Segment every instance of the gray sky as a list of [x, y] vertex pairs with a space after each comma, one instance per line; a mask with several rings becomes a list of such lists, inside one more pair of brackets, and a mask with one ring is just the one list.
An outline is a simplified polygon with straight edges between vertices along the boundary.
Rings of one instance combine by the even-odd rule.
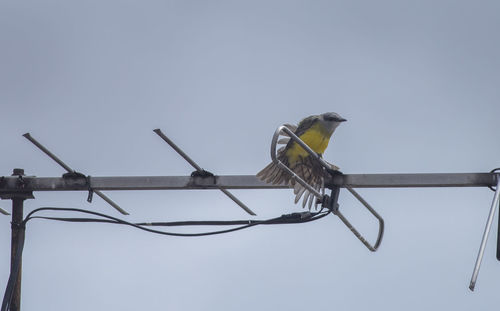
[[[337, 129], [324, 157], [340, 166], [345, 173], [434, 172], [485, 172], [499, 166], [500, 62], [500, 4], [496, 1], [43, 1], [1, 1], [0, 6], [0, 75], [2, 151], [0, 175], [10, 175], [14, 167], [23, 167], [28, 175], [60, 176], [64, 171], [20, 136], [28, 131], [78, 171], [95, 176], [132, 175], [187, 175], [193, 170], [150, 130], [159, 127], [202, 166], [218, 174], [255, 174], [269, 162], [270, 138], [278, 125], [322, 112], [335, 111], [350, 120]], [[366, 189], [359, 192], [386, 218], [386, 237], [378, 253], [369, 253], [333, 215], [311, 224], [254, 228], [226, 235], [200, 238], [179, 238], [156, 236], [125, 227], [97, 224], [70, 224], [42, 221], [29, 222], [24, 256], [22, 305], [24, 310], [332, 310], [493, 309], [498, 303], [500, 265], [495, 258], [494, 238], [488, 244], [476, 292], [467, 289], [493, 193], [487, 189]], [[245, 219], [249, 217], [218, 191], [108, 192], [109, 196], [132, 214], [126, 220], [143, 221]], [[233, 192], [262, 218], [300, 211], [289, 190], [237, 191]], [[26, 201], [26, 211], [42, 206], [87, 208], [119, 216], [97, 196], [89, 206], [85, 193], [36, 193], [36, 200]], [[377, 225], [346, 193], [341, 192], [341, 207], [373, 241]], [[6, 285], [9, 267], [10, 217], [0, 217], [0, 286]], [[0, 206], [10, 211], [10, 201], [1, 201]]]

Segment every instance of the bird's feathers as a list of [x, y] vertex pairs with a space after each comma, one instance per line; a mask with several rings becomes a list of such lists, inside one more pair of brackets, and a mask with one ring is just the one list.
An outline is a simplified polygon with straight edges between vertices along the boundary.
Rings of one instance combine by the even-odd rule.
[[[322, 188], [325, 175], [324, 169], [318, 161], [311, 156], [285, 133], [281, 133], [285, 136], [278, 140], [278, 144], [286, 145], [277, 151], [277, 157], [284, 165], [288, 167], [297, 175], [319, 192]], [[293, 133], [299, 137], [310, 147], [317, 152], [322, 153], [328, 144], [328, 141], [336, 126], [329, 130], [319, 126], [321, 121], [321, 116], [314, 115], [304, 119], [296, 126], [289, 124], [285, 124]], [[303, 197], [302, 207], [306, 206], [310, 209], [316, 200], [315, 196], [299, 183], [292, 180], [290, 173], [280, 168], [273, 162], [257, 173], [257, 177], [268, 183], [288, 185], [294, 189], [295, 199], [296, 204]], [[332, 169], [339, 170], [335, 165], [330, 164]]]

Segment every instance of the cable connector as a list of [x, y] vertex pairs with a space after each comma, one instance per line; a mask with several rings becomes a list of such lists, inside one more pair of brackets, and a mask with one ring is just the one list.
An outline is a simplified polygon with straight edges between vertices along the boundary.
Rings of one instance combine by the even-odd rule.
[[306, 212], [298, 212], [289, 214], [285, 214], [281, 215], [282, 220], [283, 219], [290, 220], [300, 220], [307, 219], [311, 217], [312, 217], [312, 213], [308, 211], [304, 211]]

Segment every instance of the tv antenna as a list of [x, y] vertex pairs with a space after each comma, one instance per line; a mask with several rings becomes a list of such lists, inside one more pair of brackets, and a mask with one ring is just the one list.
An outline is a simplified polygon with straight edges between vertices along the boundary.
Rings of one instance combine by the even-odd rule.
[[[384, 231], [384, 220], [375, 210], [354, 188], [401, 188], [440, 187], [489, 187], [495, 192], [480, 245], [469, 287], [473, 291], [476, 284], [487, 241], [491, 230], [494, 216], [500, 200], [500, 168], [487, 173], [443, 173], [421, 174], [338, 174], [329, 170], [329, 165], [288, 128], [284, 125], [277, 128], [273, 137], [271, 147], [271, 157], [280, 168], [291, 174], [292, 178], [310, 191], [321, 205], [337, 216], [370, 251], [375, 252], [380, 246]], [[23, 214], [24, 199], [34, 199], [33, 192], [42, 191], [88, 191], [87, 201], [92, 202], [93, 192], [124, 216], [129, 214], [101, 191], [130, 190], [167, 190], [204, 189], [221, 191], [232, 200], [248, 214], [256, 214], [228, 190], [235, 189], [290, 189], [289, 185], [274, 185], [265, 183], [253, 175], [237, 175], [217, 176], [203, 169], [159, 129], [153, 131], [166, 142], [196, 170], [190, 176], [123, 176], [91, 177], [78, 172], [71, 168], [28, 133], [22, 135], [67, 171], [60, 177], [46, 177], [26, 176], [23, 169], [15, 168], [11, 176], [0, 176], [0, 199], [12, 200], [12, 216], [11, 275], [14, 281], [7, 283], [12, 287], [12, 295], [9, 299], [9, 309], [15, 311], [20, 310], [21, 270], [21, 254], [24, 241]], [[283, 132], [296, 142], [324, 167], [327, 173], [320, 191], [311, 186], [276, 158], [276, 148], [279, 136]], [[369, 243], [339, 210], [338, 199], [341, 188], [346, 188], [374, 217], [378, 222], [379, 227], [377, 239], [374, 244]], [[497, 259], [500, 260], [500, 229], [497, 238]], [[9, 215], [8, 211], [0, 208], [0, 214]], [[330, 196], [325, 194], [325, 189], [331, 190]]]

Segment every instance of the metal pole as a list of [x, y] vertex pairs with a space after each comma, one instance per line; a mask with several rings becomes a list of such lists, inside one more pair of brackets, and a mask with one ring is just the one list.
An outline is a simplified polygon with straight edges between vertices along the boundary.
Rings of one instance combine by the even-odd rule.
[[[18, 248], [18, 241], [23, 238], [21, 235], [24, 235], [24, 230], [19, 227], [19, 225], [23, 219], [23, 206], [24, 198], [12, 198], [12, 227], [11, 250], [11, 272], [14, 267], [14, 263]], [[22, 263], [20, 263], [18, 272], [17, 281], [14, 290], [10, 306], [11, 311], [20, 311], [21, 285]]]
[[500, 176], [497, 174], [497, 185], [495, 193], [488, 217], [485, 229], [483, 235], [478, 255], [476, 261], [474, 269], [469, 288], [472, 292], [474, 290], [479, 271], [483, 256], [486, 244], [493, 220], [494, 215], [497, 208], [499, 204], [500, 194]]
[[[24, 238], [23, 236], [25, 232], [23, 228], [20, 226], [23, 220], [23, 204], [26, 197], [22, 192], [19, 196], [12, 196], [12, 204], [11, 247], [11, 271], [14, 270], [15, 259], [18, 249], [18, 244], [20, 240]], [[21, 286], [22, 262], [22, 257], [21, 257], [18, 270], [17, 281], [15, 285], [13, 294], [10, 305], [10, 311], [20, 311]], [[24, 170], [22, 169], [13, 169], [13, 176], [24, 176]]]

